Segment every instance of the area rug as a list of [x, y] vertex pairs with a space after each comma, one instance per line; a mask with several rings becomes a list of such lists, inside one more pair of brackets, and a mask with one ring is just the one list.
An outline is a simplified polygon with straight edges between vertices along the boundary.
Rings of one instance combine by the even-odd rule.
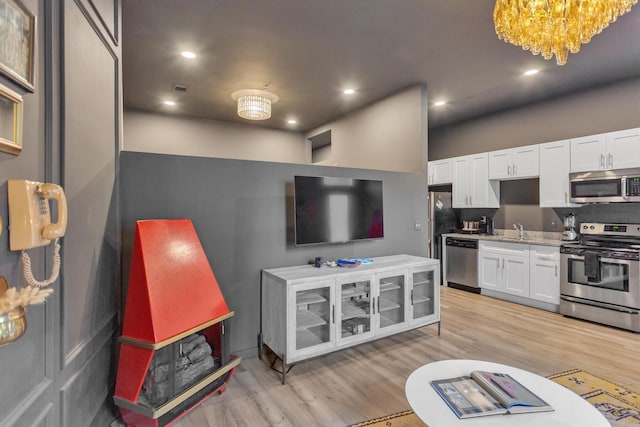
[[[640, 394], [584, 371], [577, 369], [552, 375], [547, 377], [555, 382], [560, 384], [580, 395], [588, 401], [602, 413], [613, 427], [640, 426]], [[402, 412], [354, 424], [348, 427], [426, 427], [410, 409]]]

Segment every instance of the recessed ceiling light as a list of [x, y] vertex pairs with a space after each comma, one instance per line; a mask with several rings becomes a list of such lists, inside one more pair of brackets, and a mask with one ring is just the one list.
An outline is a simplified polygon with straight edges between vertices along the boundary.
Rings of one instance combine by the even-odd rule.
[[176, 104], [176, 102], [174, 101], [166, 100], [168, 101], [164, 101], [163, 104], [169, 106], [175, 106]]
[[186, 58], [192, 59], [196, 58], [197, 55], [193, 52], [189, 51], [184, 51], [180, 53], [182, 54], [181, 55]]
[[292, 124], [297, 124], [297, 120], [293, 119], [290, 119], [286, 122], [289, 124], [294, 125]]
[[353, 89], [346, 89], [342, 92], [346, 95], [351, 95], [355, 93], [355, 90]]
[[531, 70], [527, 70], [524, 74], [525, 76], [529, 76], [537, 74], [540, 71], [537, 69], [529, 69]]
[[446, 104], [446, 101], [445, 101], [439, 100], [441, 101], [437, 101], [432, 105], [437, 106], [442, 106]]

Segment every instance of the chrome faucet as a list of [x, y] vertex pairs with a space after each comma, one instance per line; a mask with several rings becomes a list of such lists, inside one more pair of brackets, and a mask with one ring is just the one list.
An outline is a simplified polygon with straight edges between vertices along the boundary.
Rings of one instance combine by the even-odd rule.
[[520, 240], [524, 240], [524, 227], [522, 224], [518, 223], [517, 224], [513, 224], [513, 228], [519, 231], [519, 238]]

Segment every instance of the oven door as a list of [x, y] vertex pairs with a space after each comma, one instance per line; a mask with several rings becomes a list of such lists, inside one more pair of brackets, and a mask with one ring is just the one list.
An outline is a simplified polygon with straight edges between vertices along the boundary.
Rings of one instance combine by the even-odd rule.
[[640, 308], [640, 265], [639, 261], [608, 258], [598, 258], [598, 273], [596, 279], [590, 279], [585, 272], [585, 259], [584, 255], [566, 254], [561, 254], [561, 280], [560, 291], [561, 295], [637, 309]]

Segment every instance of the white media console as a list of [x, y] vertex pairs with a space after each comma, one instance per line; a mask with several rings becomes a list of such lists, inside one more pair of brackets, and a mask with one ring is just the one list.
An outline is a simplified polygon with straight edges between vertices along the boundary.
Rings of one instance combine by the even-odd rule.
[[263, 344], [269, 347], [282, 363], [282, 381], [284, 385], [287, 365], [306, 359], [432, 323], [438, 323], [438, 335], [440, 331], [440, 268], [438, 260], [407, 255], [395, 255], [383, 257], [372, 258], [372, 262], [352, 268], [323, 266], [319, 268], [309, 265], [267, 269], [262, 271], [262, 308], [260, 354]]

